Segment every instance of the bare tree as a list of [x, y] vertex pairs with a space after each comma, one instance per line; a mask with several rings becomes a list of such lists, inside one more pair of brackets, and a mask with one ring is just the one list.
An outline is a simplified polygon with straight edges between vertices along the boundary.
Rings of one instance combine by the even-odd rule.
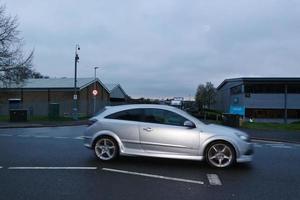
[[2, 82], [3, 86], [8, 86], [13, 83], [17, 84], [30, 77], [33, 71], [32, 69], [33, 49], [26, 57], [23, 51], [23, 47], [24, 41], [20, 36], [20, 32], [18, 29], [18, 22], [17, 17], [12, 17], [6, 14], [5, 10], [5, 6], [0, 6], [0, 82]]

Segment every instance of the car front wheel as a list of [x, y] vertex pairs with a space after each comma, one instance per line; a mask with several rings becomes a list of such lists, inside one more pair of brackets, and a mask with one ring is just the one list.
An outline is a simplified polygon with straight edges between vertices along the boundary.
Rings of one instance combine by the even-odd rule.
[[101, 137], [100, 140], [99, 138], [95, 144], [94, 149], [96, 155], [100, 160], [105, 161], [109, 161], [114, 159], [117, 157], [119, 149], [118, 146], [117, 142], [112, 138], [110, 137]]
[[208, 163], [210, 165], [214, 167], [221, 168], [229, 167], [233, 164], [234, 164], [236, 158], [235, 156], [235, 152], [233, 148], [230, 144], [227, 143], [222, 141], [217, 141], [219, 142], [215, 142], [209, 145], [206, 152], [206, 160]]

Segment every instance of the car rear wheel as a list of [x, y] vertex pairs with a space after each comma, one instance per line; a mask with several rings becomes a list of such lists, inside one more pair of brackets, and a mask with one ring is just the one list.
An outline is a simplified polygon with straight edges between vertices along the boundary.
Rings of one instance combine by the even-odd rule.
[[105, 161], [109, 161], [114, 159], [117, 157], [119, 150], [117, 142], [112, 138], [110, 137], [102, 137], [98, 139], [94, 146], [94, 150], [96, 155], [100, 160]]
[[235, 151], [231, 145], [227, 143], [222, 141], [217, 141], [219, 142], [215, 142], [209, 145], [206, 152], [206, 160], [208, 163], [210, 165], [214, 167], [220, 168], [224, 168], [232, 166], [234, 163], [236, 158], [235, 155]]

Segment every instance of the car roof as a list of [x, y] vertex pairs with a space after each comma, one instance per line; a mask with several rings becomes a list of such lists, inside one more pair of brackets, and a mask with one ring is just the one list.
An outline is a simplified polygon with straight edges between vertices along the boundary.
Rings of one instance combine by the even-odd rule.
[[111, 112], [114, 112], [124, 110], [131, 109], [148, 108], [152, 108], [161, 109], [178, 111], [180, 109], [174, 108], [176, 107], [166, 105], [152, 104], [128, 104], [126, 105], [111, 106], [107, 106], [106, 109]]
[[127, 105], [110, 106], [106, 106], [103, 112], [96, 116], [95, 116], [96, 118], [100, 117], [101, 118], [107, 116], [111, 114], [125, 110], [132, 109], [144, 109], [149, 108], [162, 109], [172, 111], [176, 113], [180, 114], [190, 120], [190, 119], [194, 119], [193, 122], [197, 121], [202, 124], [202, 122], [190, 115], [184, 111], [172, 106], [156, 104], [125, 104]]

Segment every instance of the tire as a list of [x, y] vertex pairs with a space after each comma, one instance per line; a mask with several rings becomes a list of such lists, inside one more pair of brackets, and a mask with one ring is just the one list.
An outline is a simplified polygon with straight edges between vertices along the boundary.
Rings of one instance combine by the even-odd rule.
[[217, 141], [212, 143], [207, 147], [205, 155], [206, 160], [209, 165], [216, 168], [226, 168], [230, 167], [235, 163], [236, 159], [236, 154], [234, 149], [232, 145], [224, 141]]
[[104, 136], [105, 137], [100, 137], [95, 143], [94, 147], [94, 151], [96, 155], [96, 157], [102, 161], [110, 161], [115, 159], [119, 154], [119, 150], [118, 143], [112, 137]]

